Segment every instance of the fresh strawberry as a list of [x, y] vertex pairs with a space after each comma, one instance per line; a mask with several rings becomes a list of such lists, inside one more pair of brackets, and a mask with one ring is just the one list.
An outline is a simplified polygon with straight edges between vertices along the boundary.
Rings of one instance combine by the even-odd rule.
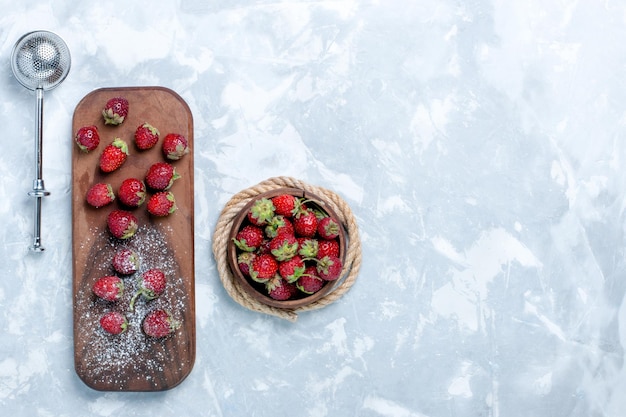
[[296, 281], [301, 277], [305, 270], [305, 265], [304, 261], [301, 256], [296, 255], [288, 260], [279, 263], [278, 270], [279, 274], [288, 282], [292, 283]]
[[252, 225], [246, 225], [239, 231], [233, 240], [233, 243], [241, 250], [247, 252], [252, 252], [256, 250], [260, 247], [264, 240], [264, 236], [263, 231], [260, 227]]
[[173, 213], [177, 210], [174, 194], [169, 191], [160, 191], [151, 196], [147, 204], [147, 208], [148, 212], [154, 216], [160, 217], [164, 217], [169, 215]]
[[166, 162], [156, 162], [149, 167], [145, 177], [145, 183], [150, 188], [157, 191], [161, 191], [168, 190], [173, 185], [174, 181], [180, 178], [180, 176], [172, 165]]
[[102, 112], [103, 119], [106, 125], [117, 125], [122, 124], [128, 114], [129, 110], [129, 104], [128, 100], [122, 97], [116, 97], [108, 100]]
[[294, 229], [297, 235], [304, 237], [312, 237], [316, 235], [317, 231], [318, 220], [316, 216], [314, 211], [310, 209], [304, 209], [296, 214], [293, 220]]
[[283, 215], [276, 215], [270, 219], [264, 229], [265, 233], [269, 238], [273, 238], [282, 233], [288, 233], [293, 234], [295, 233], [294, 228], [292, 222], [288, 218]]
[[107, 216], [107, 225], [110, 232], [113, 236], [119, 239], [128, 239], [135, 235], [138, 228], [138, 222], [136, 217], [130, 212], [125, 210], [115, 209]]
[[169, 133], [164, 137], [162, 145], [162, 151], [164, 155], [167, 159], [174, 160], [180, 160], [183, 156], [189, 152], [188, 142], [186, 138], [182, 135], [174, 133]]
[[332, 281], [338, 279], [341, 273], [342, 269], [342, 261], [338, 257], [330, 256], [325, 256], [319, 260], [316, 267], [319, 277], [326, 281]]
[[289, 259], [296, 255], [298, 251], [298, 242], [294, 235], [287, 233], [283, 233], [274, 238], [270, 242], [270, 248], [271, 254], [275, 257], [277, 261], [284, 261]]
[[317, 254], [314, 256], [320, 259], [328, 256], [335, 257], [339, 257], [340, 251], [340, 247], [339, 243], [336, 239], [332, 240], [319, 239], [318, 242], [318, 247]]
[[114, 201], [115, 197], [114, 193], [110, 184], [102, 183], [97, 183], [92, 185], [88, 191], [86, 196], [86, 200], [88, 204], [96, 208], [99, 208], [107, 205]]
[[160, 132], [157, 128], [148, 123], [143, 123], [142, 125], [138, 126], [135, 132], [134, 137], [135, 144], [138, 149], [142, 150], [146, 150], [150, 149], [155, 146], [159, 139]]
[[108, 173], [112, 172], [119, 168], [126, 160], [129, 154], [127, 143], [123, 140], [119, 138], [115, 138], [111, 143], [104, 148], [100, 156], [100, 160], [99, 162], [100, 168], [103, 172]]
[[340, 225], [337, 220], [331, 217], [327, 216], [322, 218], [318, 221], [317, 232], [319, 237], [323, 239], [334, 239], [338, 237], [340, 230]]
[[86, 153], [91, 151], [97, 148], [100, 142], [99, 132], [95, 124], [90, 126], [86, 126], [79, 128], [75, 136], [75, 141], [78, 146], [80, 150]]
[[270, 254], [260, 254], [253, 259], [250, 266], [250, 276], [254, 281], [263, 283], [268, 281], [268, 280], [276, 275], [278, 270], [278, 264], [274, 257]]
[[153, 268], [143, 273], [138, 282], [138, 290], [131, 299], [130, 304], [130, 310], [133, 311], [136, 300], [139, 296], [143, 296], [147, 300], [152, 300], [159, 297], [165, 290], [167, 284], [166, 275], [161, 269]]
[[311, 294], [315, 293], [321, 289], [324, 285], [325, 281], [318, 276], [317, 271], [315, 266], [310, 266], [305, 269], [304, 274], [297, 279], [296, 285], [298, 289], [306, 294]]
[[279, 275], [276, 275], [265, 284], [268, 294], [271, 298], [276, 300], [283, 301], [287, 300], [294, 296], [298, 292], [295, 284], [288, 282]]
[[142, 205], [145, 200], [146, 196], [146, 188], [144, 182], [136, 178], [126, 178], [121, 184], [118, 190], [118, 197], [120, 202], [126, 206], [134, 208]]
[[284, 216], [290, 218], [294, 215], [297, 209], [298, 205], [298, 200], [295, 196], [288, 194], [282, 194], [277, 196], [276, 196], [271, 199], [274, 205], [276, 214]]
[[319, 248], [319, 244], [317, 239], [313, 238], [303, 237], [299, 237], [297, 238], [299, 246], [298, 254], [306, 258], [312, 258], [317, 256]]
[[126, 248], [122, 248], [116, 252], [112, 260], [112, 266], [116, 272], [122, 275], [130, 275], [134, 273], [138, 270], [140, 264], [140, 260], [139, 256], [137, 252], [131, 249]]
[[101, 317], [99, 322], [103, 330], [110, 334], [115, 335], [121, 334], [127, 329], [128, 325], [127, 318], [121, 313], [116, 311], [112, 311], [106, 313]]
[[257, 255], [252, 252], [241, 252], [237, 257], [237, 262], [239, 269], [244, 276], [250, 276], [250, 270], [252, 261]]
[[267, 224], [270, 219], [274, 217], [275, 209], [273, 204], [270, 199], [264, 198], [260, 198], [254, 202], [247, 214], [248, 220], [253, 224], [259, 226], [263, 226]]
[[271, 240], [266, 238], [265, 238], [261, 244], [257, 251], [257, 254], [271, 254], [270, 247], [269, 248]]
[[122, 296], [124, 289], [124, 283], [119, 277], [115, 276], [103, 276], [97, 280], [94, 284], [92, 288], [94, 294], [98, 297], [104, 300], [109, 301], [115, 301], [119, 300]]
[[142, 323], [142, 327], [143, 331], [147, 336], [155, 338], [162, 338], [171, 335], [181, 326], [180, 322], [175, 320], [170, 313], [162, 309], [158, 309], [151, 312], [145, 317]]

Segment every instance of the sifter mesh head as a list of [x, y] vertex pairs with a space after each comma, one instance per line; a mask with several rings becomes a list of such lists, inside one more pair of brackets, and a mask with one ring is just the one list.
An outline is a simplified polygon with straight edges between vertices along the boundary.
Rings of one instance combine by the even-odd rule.
[[11, 62], [13, 72], [18, 81], [25, 87], [31, 90], [35, 90], [39, 88], [46, 90], [52, 89], [64, 80], [69, 72], [71, 61], [69, 50], [64, 41], [56, 34], [46, 31], [35, 31], [26, 34], [19, 39], [15, 45], [12, 53]]

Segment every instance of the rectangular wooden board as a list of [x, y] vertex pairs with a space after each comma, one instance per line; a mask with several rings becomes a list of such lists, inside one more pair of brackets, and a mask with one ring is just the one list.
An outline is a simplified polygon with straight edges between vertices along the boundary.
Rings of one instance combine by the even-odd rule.
[[[187, 377], [194, 365], [196, 346], [195, 323], [194, 269], [193, 119], [188, 106], [178, 94], [164, 87], [99, 88], [86, 95], [76, 106], [72, 122], [73, 135], [83, 126], [95, 125], [99, 129], [100, 145], [96, 150], [84, 154], [74, 143], [72, 154], [72, 231], [74, 345], [75, 371], [89, 387], [104, 391], [157, 391], [171, 389]], [[177, 210], [169, 216], [156, 218], [147, 212], [146, 203], [130, 211], [138, 218], [139, 228], [135, 236], [125, 241], [111, 237], [106, 225], [106, 218], [112, 209], [123, 208], [117, 199], [110, 205], [96, 209], [86, 204], [86, 194], [91, 185], [99, 182], [110, 183], [116, 195], [119, 186], [124, 179], [132, 177], [143, 180], [150, 165], [163, 161], [172, 163], [180, 177], [169, 190], [175, 195]], [[140, 268], [135, 274], [121, 277], [125, 285], [124, 296], [117, 302], [104, 302], [93, 295], [92, 286], [99, 277], [114, 274], [111, 261], [116, 251], [123, 247], [134, 249], [141, 258]], [[164, 294], [151, 301], [139, 298], [132, 312], [129, 307], [130, 299], [137, 290], [138, 277], [149, 268], [161, 268], [166, 274], [168, 281]], [[182, 325], [175, 333], [163, 339], [149, 338], [142, 333], [141, 324], [146, 314], [155, 309], [167, 309]], [[99, 170], [99, 154], [116, 136], [128, 142], [130, 156], [118, 171], [106, 174]], [[120, 126], [104, 125], [102, 110], [109, 98], [124, 96], [129, 102], [129, 114]], [[190, 152], [177, 161], [166, 160], [161, 151], [162, 138], [169, 133], [180, 133], [188, 139]], [[105, 333], [99, 326], [100, 315], [115, 309], [126, 315], [129, 325], [125, 333], [115, 336]], [[153, 149], [141, 151], [134, 146], [134, 131], [146, 121], [160, 130], [160, 140]]]

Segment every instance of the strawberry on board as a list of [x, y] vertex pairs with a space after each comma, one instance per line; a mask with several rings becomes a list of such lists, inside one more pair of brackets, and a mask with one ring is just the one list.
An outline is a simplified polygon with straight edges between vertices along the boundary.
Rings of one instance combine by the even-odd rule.
[[174, 160], [178, 160], [180, 159], [189, 152], [188, 141], [183, 135], [175, 133], [169, 133], [164, 137], [162, 145], [162, 150], [163, 154], [167, 159]]
[[128, 239], [135, 235], [135, 234], [138, 229], [138, 220], [131, 212], [119, 209], [115, 209], [108, 214], [107, 221], [107, 226], [111, 234], [118, 239]]
[[80, 150], [86, 153], [91, 151], [97, 148], [100, 142], [99, 132], [95, 124], [90, 126], [85, 126], [78, 129], [75, 136], [75, 141], [78, 146]]
[[104, 300], [109, 301], [116, 301], [120, 299], [123, 293], [124, 289], [124, 283], [119, 277], [112, 275], [109, 276], [104, 276], [98, 279], [94, 284], [92, 288], [94, 294], [98, 297]]
[[164, 217], [169, 215], [173, 213], [177, 210], [174, 194], [169, 191], [160, 191], [151, 196], [148, 201], [147, 205], [147, 209], [150, 214], [154, 216], [160, 217]]
[[180, 178], [180, 176], [172, 165], [166, 162], [156, 162], [149, 167], [145, 177], [145, 182], [148, 187], [156, 191], [161, 191], [168, 190], [173, 185], [174, 181]]
[[165, 272], [158, 268], [152, 268], [143, 273], [139, 279], [137, 292], [133, 296], [130, 302], [130, 310], [133, 311], [135, 303], [138, 297], [142, 296], [149, 301], [158, 298], [165, 290], [167, 283]]
[[121, 184], [118, 190], [118, 197], [120, 202], [124, 205], [131, 208], [135, 208], [140, 206], [145, 201], [146, 195], [146, 188], [144, 182], [136, 178], [126, 178]]
[[115, 311], [111, 311], [106, 313], [100, 318], [99, 322], [103, 330], [112, 335], [117, 335], [122, 333], [126, 330], [128, 326], [128, 322], [126, 318], [122, 313]]
[[86, 198], [87, 203], [95, 208], [99, 208], [107, 205], [114, 201], [115, 197], [114, 193], [110, 184], [106, 183], [96, 183], [90, 187], [87, 193]]
[[165, 310], [161, 309], [157, 309], [147, 314], [142, 323], [142, 327], [143, 331], [147, 336], [155, 338], [162, 338], [173, 334], [181, 325], [180, 321], [175, 320], [171, 314]]
[[130, 275], [134, 273], [139, 269], [140, 263], [140, 258], [137, 252], [131, 249], [127, 248], [122, 248], [117, 251], [114, 256], [112, 260], [112, 266], [116, 272], [122, 275]]
[[158, 129], [149, 123], [146, 122], [137, 127], [134, 135], [134, 139], [136, 147], [141, 150], [146, 150], [150, 149], [156, 145], [159, 139], [160, 133]]
[[116, 97], [109, 99], [106, 103], [102, 113], [103, 118], [106, 125], [119, 125], [123, 123], [129, 111], [129, 103], [127, 99], [123, 97]]
[[105, 147], [101, 153], [99, 162], [100, 168], [103, 172], [108, 173], [115, 171], [125, 162], [129, 154], [127, 142], [119, 138], [115, 138], [112, 142]]

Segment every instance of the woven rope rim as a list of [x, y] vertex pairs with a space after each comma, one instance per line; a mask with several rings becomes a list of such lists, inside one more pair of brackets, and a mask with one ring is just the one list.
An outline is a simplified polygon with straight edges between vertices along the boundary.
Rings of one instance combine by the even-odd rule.
[[[361, 266], [361, 245], [357, 223], [350, 207], [339, 195], [332, 191], [318, 186], [311, 185], [294, 178], [281, 176], [270, 178], [240, 192], [236, 194], [227, 202], [218, 219], [213, 236], [212, 250], [216, 261], [219, 276], [225, 289], [232, 299], [242, 306], [254, 311], [282, 318], [293, 322], [297, 320], [298, 312], [313, 310], [324, 307], [338, 300], [352, 287], [356, 280]], [[346, 237], [347, 245], [344, 264], [340, 278], [332, 291], [313, 303], [293, 309], [282, 309], [264, 304], [248, 295], [241, 285], [235, 278], [230, 269], [227, 258], [227, 250], [229, 235], [234, 219], [249, 201], [262, 193], [284, 187], [297, 188], [317, 195], [323, 198], [337, 214], [346, 231]]]

